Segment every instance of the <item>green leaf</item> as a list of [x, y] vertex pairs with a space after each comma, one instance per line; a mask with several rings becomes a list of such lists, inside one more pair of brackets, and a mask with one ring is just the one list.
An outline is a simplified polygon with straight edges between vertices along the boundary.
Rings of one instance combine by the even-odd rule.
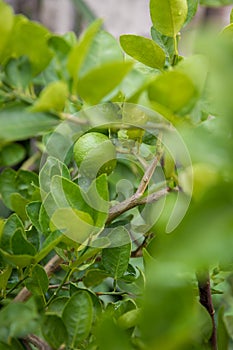
[[48, 255], [48, 253], [54, 249], [61, 241], [63, 237], [63, 235], [60, 231], [56, 230], [49, 235], [43, 243], [41, 250], [39, 251], [35, 257], [36, 262], [37, 262], [41, 261], [44, 257]]
[[0, 275], [0, 294], [3, 295], [4, 295], [5, 290], [7, 286], [7, 284], [12, 272], [12, 267], [9, 265], [7, 265], [6, 268], [2, 269]]
[[165, 53], [167, 58], [170, 60], [174, 57], [175, 51], [174, 43], [174, 39], [168, 36], [162, 34], [157, 30], [153, 27], [151, 29], [151, 35], [153, 40], [162, 48]]
[[48, 289], [49, 283], [48, 277], [44, 269], [41, 265], [35, 265], [32, 270], [30, 276], [30, 277], [25, 280], [25, 285], [28, 290], [32, 292], [33, 295], [44, 295]]
[[59, 122], [57, 118], [47, 113], [34, 113], [30, 112], [26, 109], [26, 105], [20, 104], [15, 105], [1, 109], [0, 112], [1, 127], [0, 130], [0, 141], [8, 142], [11, 141], [23, 140], [37, 135], [50, 130], [57, 126]]
[[68, 70], [72, 78], [76, 81], [80, 70], [89, 51], [93, 40], [100, 28], [102, 24], [102, 20], [97, 20], [91, 24], [84, 33], [77, 44], [75, 45], [69, 55], [67, 64]]
[[188, 11], [186, 20], [184, 24], [184, 26], [188, 24], [192, 19], [195, 15], [197, 11], [198, 7], [198, 0], [187, 0], [188, 7]]
[[13, 209], [11, 207], [11, 203], [10, 196], [11, 194], [17, 192], [16, 183], [15, 185], [16, 172], [13, 170], [9, 168], [10, 169], [5, 169], [0, 175], [0, 193], [2, 197], [4, 203], [9, 209]]
[[72, 296], [67, 303], [63, 311], [62, 317], [63, 321], [67, 328], [69, 340], [68, 341], [68, 345], [72, 347], [76, 347], [85, 339], [86, 339], [90, 332], [92, 323], [93, 315], [92, 301], [90, 296], [88, 292], [84, 291], [79, 291]]
[[16, 214], [12, 214], [6, 221], [3, 228], [1, 238], [1, 247], [2, 249], [10, 252], [11, 250], [11, 240], [13, 236], [15, 231], [19, 229], [22, 230], [24, 229], [22, 221], [19, 218]]
[[46, 195], [50, 192], [50, 188], [52, 180], [52, 179], [55, 175], [59, 175], [68, 179], [70, 179], [70, 175], [69, 170], [65, 164], [59, 160], [53, 157], [49, 156], [41, 170], [39, 174], [39, 179], [41, 190]]
[[115, 62], [123, 60], [123, 54], [119, 44], [117, 40], [111, 34], [107, 32], [102, 30], [96, 34], [91, 44], [90, 48], [81, 68], [80, 73], [80, 77], [84, 76], [87, 72], [96, 67], [100, 66], [105, 63]]
[[15, 267], [23, 268], [30, 265], [31, 264], [35, 261], [34, 257], [30, 255], [25, 254], [21, 255], [13, 255], [6, 252], [1, 249], [0, 250], [0, 251], [2, 255], [6, 261], [8, 263], [17, 266]]
[[0, 151], [0, 166], [13, 166], [19, 163], [25, 158], [26, 152], [25, 148], [20, 144], [14, 143], [12, 144], [8, 144], [2, 147]]
[[21, 56], [28, 56], [32, 69], [32, 74], [36, 75], [42, 71], [48, 64], [52, 58], [52, 54], [47, 44], [47, 41], [50, 35], [49, 31], [44, 27], [40, 24], [35, 22], [29, 21], [26, 17], [20, 16], [15, 16], [14, 26], [13, 27], [10, 35], [7, 42], [7, 45], [3, 51], [1, 57], [1, 59], [5, 64], [10, 57], [18, 58]]
[[0, 342], [0, 346], [1, 350], [24, 350], [23, 346], [21, 344], [18, 340], [14, 339], [12, 339], [10, 345], [2, 342]]
[[88, 103], [92, 104], [96, 104], [99, 102], [109, 93], [115, 88], [116, 88], [131, 69], [132, 67], [132, 62], [113, 62], [108, 63], [101, 65], [101, 66], [90, 71], [83, 77], [79, 81], [77, 88], [79, 95]]
[[23, 89], [25, 89], [28, 85], [32, 79], [31, 68], [30, 61], [29, 63], [28, 57], [24, 56], [22, 56], [17, 59], [13, 58], [10, 58], [6, 65], [5, 70], [6, 77], [9, 83], [13, 86]]
[[217, 337], [218, 345], [219, 349], [224, 350], [228, 350], [229, 340], [229, 336], [227, 330], [226, 325], [224, 321], [224, 306], [221, 306], [219, 310], [218, 311], [218, 322], [217, 333]]
[[66, 327], [63, 321], [59, 316], [50, 314], [48, 314], [44, 316], [42, 323], [41, 330], [42, 328], [42, 333], [45, 339], [48, 343], [53, 349], [57, 349], [63, 344], [67, 342], [68, 335]]
[[0, 3], [0, 52], [2, 52], [5, 46], [8, 41], [13, 25], [14, 21], [14, 17], [13, 12], [11, 7], [4, 2], [2, 0]]
[[102, 270], [98, 269], [91, 269], [90, 271], [89, 269], [83, 279], [83, 281], [84, 285], [88, 288], [92, 286], [96, 286], [100, 284], [103, 280], [109, 276], [109, 274]]
[[16, 337], [20, 338], [25, 336], [35, 331], [35, 329], [37, 326], [37, 315], [34, 309], [28, 305], [25, 305], [25, 303], [19, 303], [15, 302], [10, 304], [4, 308], [0, 312], [0, 339], [6, 343], [7, 343], [12, 339], [10, 338]]
[[150, 39], [135, 35], [122, 35], [120, 38], [120, 42], [122, 47], [126, 53], [135, 59], [144, 64], [150, 67], [159, 69], [163, 69], [165, 61], [165, 54], [162, 48]]
[[27, 240], [24, 236], [21, 229], [19, 229], [15, 231], [12, 237], [11, 242], [12, 250], [15, 255], [24, 255], [22, 254], [34, 256], [36, 253], [36, 251], [33, 245], [27, 241]]
[[148, 93], [150, 100], [154, 101], [170, 110], [175, 113], [179, 112], [186, 107], [189, 108], [190, 104], [196, 98], [197, 94], [196, 88], [188, 76], [183, 73], [176, 71], [169, 71], [159, 76], [150, 84]]
[[109, 200], [108, 179], [106, 174], [102, 174], [102, 175], [93, 180], [84, 198], [85, 198], [85, 202], [88, 206], [92, 208], [92, 216], [96, 227], [104, 227], [106, 221], [108, 216], [109, 210], [109, 205], [110, 207]]
[[187, 0], [150, 0], [150, 13], [153, 25], [160, 33], [167, 36], [172, 37], [176, 36], [184, 24], [187, 16], [188, 10]]
[[217, 7], [218, 6], [232, 5], [232, 0], [200, 0], [200, 5], [203, 5], [208, 7], [209, 6]]
[[62, 316], [62, 313], [65, 306], [69, 299], [69, 297], [65, 296], [59, 296], [61, 297], [56, 297], [48, 306], [48, 307], [47, 311], [51, 314], [55, 314], [60, 317]]
[[39, 97], [31, 109], [31, 111], [37, 112], [46, 111], [55, 111], [59, 112], [63, 111], [68, 95], [68, 88], [66, 83], [62, 81], [58, 81], [48, 84], [42, 91]]
[[42, 203], [38, 201], [34, 202], [32, 202], [27, 205], [26, 207], [26, 211], [27, 215], [31, 221], [31, 222], [34, 226], [40, 233], [41, 229], [41, 228], [39, 220], [39, 215]]
[[131, 249], [131, 245], [129, 237], [127, 230], [123, 227], [118, 227], [114, 229], [113, 229], [111, 233], [111, 236], [120, 236], [124, 237], [124, 238], [123, 242], [127, 240], [127, 238], [129, 243], [122, 245], [119, 241], [119, 246], [116, 246], [112, 248], [107, 248], [103, 249], [102, 254], [102, 262], [105, 269], [112, 277], [116, 280], [123, 276], [123, 275], [126, 271], [128, 267], [130, 257]]
[[10, 195], [11, 206], [12, 208], [20, 218], [24, 221], [25, 221], [28, 219], [27, 214], [25, 208], [26, 206], [29, 202], [29, 200], [25, 199], [23, 196], [18, 193], [14, 193]]

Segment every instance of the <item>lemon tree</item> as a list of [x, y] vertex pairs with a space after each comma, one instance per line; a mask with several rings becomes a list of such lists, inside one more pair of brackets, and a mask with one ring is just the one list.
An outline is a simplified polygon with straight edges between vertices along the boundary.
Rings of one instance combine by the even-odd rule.
[[[198, 6], [218, 6], [232, 4], [233, 0], [149, 0], [149, 7], [152, 25], [150, 38], [129, 34], [116, 38], [104, 30], [101, 20], [96, 20], [78, 37], [72, 32], [61, 35], [52, 33], [42, 25], [14, 13], [7, 1], [0, 0], [0, 300], [0, 350], [44, 349], [79, 350], [188, 350], [233, 350], [233, 260], [232, 256], [233, 238], [232, 208], [233, 204], [232, 154], [233, 146], [233, 98], [233, 15], [229, 13], [230, 23], [218, 35], [215, 30], [206, 30], [206, 25], [193, 32], [199, 21], [182, 31], [195, 15]], [[72, 2], [86, 11], [83, 0]], [[188, 58], [180, 53], [189, 52]], [[127, 16], [135, 16], [133, 11]]]

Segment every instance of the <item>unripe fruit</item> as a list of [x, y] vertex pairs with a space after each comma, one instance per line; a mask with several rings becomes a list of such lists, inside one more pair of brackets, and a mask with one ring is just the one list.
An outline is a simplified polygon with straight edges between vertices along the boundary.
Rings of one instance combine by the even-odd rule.
[[104, 173], [108, 175], [113, 171], [116, 165], [116, 150], [114, 146], [107, 136], [103, 134], [96, 132], [91, 132], [85, 134], [79, 138], [76, 142], [74, 146], [74, 158], [79, 168], [80, 173], [91, 179], [96, 177]]

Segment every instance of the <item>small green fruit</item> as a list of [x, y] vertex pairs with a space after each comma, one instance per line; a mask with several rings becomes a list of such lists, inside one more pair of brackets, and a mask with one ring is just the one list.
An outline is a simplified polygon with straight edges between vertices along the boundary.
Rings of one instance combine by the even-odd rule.
[[91, 179], [103, 174], [109, 175], [115, 169], [117, 161], [116, 160], [116, 150], [114, 146], [107, 136], [103, 134], [96, 132], [90, 132], [80, 137], [76, 142], [74, 146], [74, 158], [79, 168], [80, 173]]

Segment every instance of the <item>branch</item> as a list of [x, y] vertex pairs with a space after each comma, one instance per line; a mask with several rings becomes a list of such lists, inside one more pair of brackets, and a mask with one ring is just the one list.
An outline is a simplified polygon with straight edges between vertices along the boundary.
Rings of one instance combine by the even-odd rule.
[[111, 222], [116, 218], [125, 212], [139, 205], [150, 203], [152, 203], [159, 200], [163, 196], [168, 194], [170, 190], [171, 189], [167, 187], [167, 188], [161, 190], [150, 195], [146, 197], [140, 198], [135, 194], [131, 197], [120, 203], [110, 208], [108, 217], [106, 223], [107, 225]]
[[38, 336], [32, 334], [30, 335], [29, 335], [22, 340], [27, 342], [25, 343], [29, 343], [36, 347], [37, 349], [42, 350], [52, 350], [52, 348], [43, 340], [38, 337]]
[[211, 336], [209, 340], [209, 344], [211, 349], [213, 350], [217, 350], [217, 337], [216, 326], [214, 317], [215, 311], [213, 305], [211, 292], [210, 283], [210, 279], [208, 270], [200, 272], [198, 272], [196, 274], [198, 282], [199, 294], [200, 299], [200, 303], [205, 307], [209, 314], [211, 318], [213, 327]]

